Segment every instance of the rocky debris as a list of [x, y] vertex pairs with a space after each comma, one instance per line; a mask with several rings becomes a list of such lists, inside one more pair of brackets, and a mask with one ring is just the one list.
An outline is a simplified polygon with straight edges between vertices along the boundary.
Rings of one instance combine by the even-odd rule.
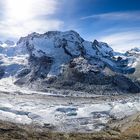
[[[132, 116], [130, 117], [120, 121], [115, 122], [111, 122], [113, 123], [109, 125], [107, 129], [100, 132], [92, 133], [61, 133], [49, 131], [50, 130], [52, 129], [49, 124], [44, 124], [46, 125], [42, 128], [38, 126], [28, 125], [24, 125], [15, 124], [8, 122], [0, 121], [0, 138], [1, 140], [18, 139], [23, 139], [34, 140], [39, 139], [52, 140], [50, 139], [57, 140], [59, 139], [64, 140], [83, 140], [81, 139], [87, 140], [91, 139], [98, 140], [136, 140], [140, 139], [140, 134], [139, 136], [140, 128], [140, 117], [137, 115], [134, 116], [136, 117]], [[48, 128], [49, 125], [49, 130]]]
[[139, 136], [140, 132], [140, 113], [135, 113], [137, 114], [130, 115], [129, 117], [125, 117], [124, 119], [117, 120], [113, 120], [109, 122], [108, 126], [108, 130], [107, 130], [110, 134], [113, 130], [115, 132], [119, 132], [120, 134], [120, 136], [121, 140], [126, 140], [124, 139], [129, 140], [133, 139], [135, 140], [140, 139], [140, 134]]
[[90, 64], [90, 62], [82, 57], [78, 57], [78, 58], [73, 59], [73, 61], [71, 61], [67, 70], [66, 71], [66, 72], [69, 80], [70, 76], [72, 80], [73, 78], [74, 80], [82, 83], [95, 84], [97, 85], [108, 84], [111, 82], [111, 76], [106, 76], [103, 72], [104, 67], [102, 62], [99, 62], [98, 65], [94, 64], [95, 63]]
[[87, 61], [89, 60], [87, 60], [82, 57], [79, 57], [74, 59], [70, 62], [69, 67], [72, 68], [73, 68], [80, 73], [85, 73], [85, 74], [89, 72], [92, 72], [97, 73], [101, 72], [101, 68], [100, 64], [96, 65], [98, 64], [91, 64]]

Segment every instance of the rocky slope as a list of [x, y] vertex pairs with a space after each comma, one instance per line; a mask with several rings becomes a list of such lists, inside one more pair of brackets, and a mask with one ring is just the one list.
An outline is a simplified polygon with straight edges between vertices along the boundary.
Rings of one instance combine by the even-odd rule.
[[[37, 127], [37, 128], [33, 125], [22, 125], [5, 122], [0, 121], [0, 139], [3, 140], [7, 140], [11, 139], [15, 140], [15, 139], [34, 140], [40, 139], [43, 140], [52, 140], [50, 139], [57, 140], [82, 140], [80, 139], [89, 140], [131, 140], [139, 140], [140, 138], [139, 131], [140, 133], [140, 115], [135, 115], [133, 116], [117, 122], [115, 123], [116, 127], [112, 126], [112, 128], [109, 127], [108, 130], [94, 133], [62, 133], [52, 132], [50, 131], [46, 128], [41, 128]], [[124, 122], [126, 122], [126, 123], [124, 126]], [[129, 120], [129, 124], [128, 122]]]

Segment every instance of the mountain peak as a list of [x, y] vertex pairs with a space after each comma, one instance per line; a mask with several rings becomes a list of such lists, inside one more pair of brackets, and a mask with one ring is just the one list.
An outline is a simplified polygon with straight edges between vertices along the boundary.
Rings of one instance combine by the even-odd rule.
[[125, 73], [125, 74], [134, 72], [134, 69], [129, 66], [129, 61], [126, 65], [126, 60], [123, 59], [119, 60], [114, 60], [115, 54], [116, 54], [110, 46], [106, 43], [95, 40], [92, 42], [87, 41], [82, 38], [78, 33], [72, 30], [64, 32], [58, 31], [49, 31], [43, 34], [35, 33], [35, 32], [25, 37], [23, 37], [18, 41], [17, 46], [18, 53], [25, 53], [35, 57], [40, 57], [44, 56], [51, 57], [54, 61], [54, 62], [51, 67], [50, 73], [48, 74], [56, 75], [60, 74], [61, 68], [61, 66], [66, 64], [70, 62], [73, 59], [81, 56], [86, 59], [91, 63], [97, 59], [101, 62], [104, 63], [104, 67], [108, 67], [114, 71], [120, 73]]
[[[23, 84], [27, 82], [29, 84], [37, 80], [46, 80], [46, 82], [50, 83], [57, 79], [59, 82], [59, 78], [66, 80], [74, 79], [74, 82], [83, 82], [95, 84], [111, 84], [113, 81], [113, 75], [117, 73], [124, 75], [125, 74], [131, 74], [135, 72], [135, 69], [133, 63], [135, 62], [133, 57], [129, 56], [125, 54], [115, 52], [107, 43], [101, 42], [95, 40], [92, 42], [84, 40], [77, 32], [71, 30], [66, 32], [56, 31], [51, 31], [41, 34], [35, 32], [24, 37], [22, 36], [15, 47], [1, 48], [0, 49], [2, 55], [1, 62], [4, 67], [5, 71], [4, 76], [12, 75], [16, 76], [18, 85], [19, 83]], [[124, 79], [126, 83], [132, 83], [128, 79]], [[118, 77], [119, 82], [120, 77]]]
[[16, 44], [14, 42], [10, 40], [6, 40], [4, 43], [9, 46], [12, 46]]

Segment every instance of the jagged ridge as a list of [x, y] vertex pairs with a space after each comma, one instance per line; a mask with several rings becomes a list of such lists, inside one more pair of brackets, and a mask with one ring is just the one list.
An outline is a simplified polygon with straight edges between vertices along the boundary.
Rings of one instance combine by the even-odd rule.
[[77, 32], [73, 31], [61, 32], [55, 31], [51, 31], [44, 34], [33, 33], [27, 36], [22, 38], [18, 41], [17, 46], [18, 53], [26, 53], [30, 55], [30, 57], [34, 56], [40, 58], [38, 57], [46, 56], [51, 57], [54, 61], [48, 74], [51, 75], [56, 75], [60, 74], [61, 68], [61, 66], [68, 63], [73, 59], [77, 57], [81, 56], [86, 59], [89, 63], [94, 64], [97, 59], [101, 62], [97, 64], [100, 66], [100, 63], [104, 62], [104, 67], [106, 66], [113, 70], [114, 71], [119, 73], [128, 74], [132, 73], [136, 70], [129, 65], [128, 67], [129, 62], [128, 58], [120, 57], [119, 55], [119, 58], [115, 59], [116, 52], [114, 52], [112, 48], [108, 46], [108, 44], [101, 42], [99, 42], [96, 40], [93, 42], [86, 41], [82, 38], [80, 36]]
[[[1, 55], [2, 53], [1, 64], [1, 77], [11, 76], [15, 76], [17, 80], [16, 80], [15, 84], [22, 85], [31, 85], [35, 84], [46, 85], [54, 84], [50, 86], [58, 85], [61, 89], [65, 84], [69, 89], [73, 84], [76, 88], [76, 90], [79, 90], [76, 85], [78, 82], [82, 83], [81, 87], [86, 87], [86, 84], [90, 85], [108, 85], [114, 93], [115, 87], [131, 92], [138, 92], [140, 88], [139, 89], [139, 84], [136, 84], [131, 80], [125, 77], [124, 74], [131, 74], [135, 72], [133, 65], [136, 59], [130, 55], [116, 52], [106, 43], [95, 40], [92, 42], [84, 40], [77, 32], [73, 31], [62, 32], [58, 31], [50, 31], [43, 34], [33, 33], [25, 37], [21, 37], [16, 46], [12, 47], [2, 48]], [[120, 84], [122, 78], [125, 89]], [[116, 75], [121, 73], [121, 76]]]

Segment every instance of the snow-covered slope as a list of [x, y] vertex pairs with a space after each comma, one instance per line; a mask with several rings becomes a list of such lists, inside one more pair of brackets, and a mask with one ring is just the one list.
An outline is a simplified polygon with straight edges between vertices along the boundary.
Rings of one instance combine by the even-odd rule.
[[13, 41], [7, 40], [4, 42], [0, 41], [0, 54], [3, 54], [9, 56], [13, 56], [15, 51], [15, 47], [16, 45]]
[[7, 40], [3, 43], [6, 44], [8, 46], [14, 46], [16, 44], [14, 42], [10, 40]]
[[18, 71], [24, 67], [26, 64], [27, 66], [27, 56], [25, 55], [15, 55], [16, 49], [16, 44], [12, 41], [8, 40], [4, 42], [0, 41], [0, 76], [2, 79], [2, 75], [4, 79], [5, 78], [10, 76], [14, 76], [17, 72]]

